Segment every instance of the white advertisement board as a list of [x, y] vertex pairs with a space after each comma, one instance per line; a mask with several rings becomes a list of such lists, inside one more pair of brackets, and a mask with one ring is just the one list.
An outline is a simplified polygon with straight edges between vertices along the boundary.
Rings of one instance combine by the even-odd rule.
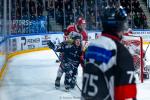
[[150, 30], [144, 31], [140, 30], [142, 31], [133, 31], [133, 35], [137, 36], [141, 36], [142, 37], [144, 42], [150, 42]]
[[[47, 47], [47, 41], [51, 40], [55, 45], [56, 45], [63, 41], [63, 36], [62, 32], [58, 33], [60, 32], [55, 33], [55, 32], [52, 34], [45, 34], [33, 35], [29, 35], [21, 36], [11, 37], [8, 41], [8, 48], [9, 52], [14, 52], [18, 51], [31, 49], [43, 47]], [[134, 33], [133, 35], [137, 36], [141, 36], [143, 39], [143, 41], [150, 42], [150, 31], [135, 31], [132, 33]], [[100, 30], [99, 32], [90, 32], [89, 30], [88, 35], [88, 39], [89, 41], [95, 39], [101, 35], [101, 34]]]
[[63, 34], [46, 34], [42, 35], [30, 35], [26, 36], [12, 37], [8, 40], [8, 52], [10, 53], [23, 50], [27, 50], [36, 48], [47, 47], [47, 41], [51, 40], [55, 45], [56, 45], [61, 42], [63, 41]]
[[41, 37], [37, 35], [36, 36], [32, 35], [34, 36], [22, 36], [18, 39], [21, 39], [19, 41], [21, 42], [20, 46], [21, 44], [21, 50], [25, 50], [32, 49], [40, 47], [41, 46], [39, 46], [41, 41]]

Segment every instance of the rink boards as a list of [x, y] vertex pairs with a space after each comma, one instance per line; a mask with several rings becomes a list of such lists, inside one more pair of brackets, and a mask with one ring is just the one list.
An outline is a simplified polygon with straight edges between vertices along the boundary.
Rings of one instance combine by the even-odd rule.
[[[0, 44], [0, 79], [2, 79], [2, 76], [5, 70], [7, 60], [6, 62], [6, 60], [16, 55], [20, 54], [34, 51], [41, 50], [50, 49], [48, 48], [47, 47], [47, 41], [51, 40], [56, 45], [61, 42], [63, 41], [63, 32], [49, 32], [47, 33], [41, 33], [29, 34], [25, 34], [11, 35], [9, 36], [5, 39], [1, 39]], [[150, 30], [138, 30], [134, 31], [135, 34], [133, 35], [137, 36], [141, 36], [143, 38], [144, 44], [149, 44], [150, 42]], [[101, 32], [99, 31], [88, 31], [88, 35], [89, 41], [95, 39], [99, 36], [100, 36]]]

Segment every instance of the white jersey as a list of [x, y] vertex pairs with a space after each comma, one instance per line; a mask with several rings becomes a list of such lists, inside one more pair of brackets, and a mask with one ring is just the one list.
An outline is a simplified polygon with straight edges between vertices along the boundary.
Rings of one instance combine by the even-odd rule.
[[140, 45], [137, 46], [133, 44], [128, 45], [126, 46], [131, 54], [134, 55], [139, 55], [140, 53]]

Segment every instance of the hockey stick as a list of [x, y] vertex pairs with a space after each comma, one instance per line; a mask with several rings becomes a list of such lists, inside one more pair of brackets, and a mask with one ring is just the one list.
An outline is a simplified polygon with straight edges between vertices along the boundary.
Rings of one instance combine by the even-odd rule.
[[[147, 46], [144, 54], [142, 58], [143, 60], [145, 57], [150, 44], [147, 45], [149, 46]], [[136, 66], [139, 61], [140, 59], [140, 57], [135, 64]]]
[[[142, 56], [142, 60], [145, 59], [145, 61], [146, 61], [145, 57], [150, 44], [148, 44], [148, 46], [146, 48], [144, 55]], [[141, 59], [139, 58], [134, 65], [135, 70], [136, 70], [140, 69], [139, 68], [135, 66], [138, 66], [138, 64]], [[142, 61], [144, 63], [141, 65], [144, 65], [142, 68], [145, 66], [144, 61]], [[140, 78], [142, 79], [141, 82], [143, 82], [143, 78]], [[143, 73], [143, 72], [144, 71], [140, 72]], [[143, 77], [143, 75], [141, 76]]]
[[[60, 57], [58, 55], [55, 50], [52, 49], [55, 53], [59, 60], [60, 61], [61, 61]], [[81, 90], [77, 83], [75, 83], [75, 84], [80, 91], [81, 93]]]
[[145, 56], [150, 44], [148, 44], [147, 49], [146, 47], [145, 53], [143, 57], [144, 59], [145, 57]]
[[[53, 51], [56, 55], [59, 60], [60, 62], [61, 60], [59, 56], [56, 51], [56, 50], [53, 49], [49, 47], [49, 48], [53, 50]], [[75, 83], [75, 84], [81, 93], [81, 90], [77, 83]]]
[[[146, 55], [146, 53], [148, 49], [150, 44], [149, 43], [146, 49], [142, 59], [144, 59]], [[140, 57], [135, 64], [136, 66], [139, 61], [140, 59]]]
[[55, 50], [51, 48], [59, 60], [61, 61], [59, 56]]

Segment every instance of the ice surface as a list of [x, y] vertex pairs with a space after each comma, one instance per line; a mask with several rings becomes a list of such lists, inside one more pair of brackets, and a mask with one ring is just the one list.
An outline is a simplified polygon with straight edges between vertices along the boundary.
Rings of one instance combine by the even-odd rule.
[[[54, 86], [54, 82], [56, 77], [58, 66], [59, 68], [59, 63], [54, 63], [57, 58], [54, 53], [53, 51], [49, 50], [45, 51], [41, 51], [35, 52], [19, 55], [13, 58], [9, 61], [8, 68], [3, 81], [1, 81], [0, 92], [0, 100], [80, 100], [80, 91], [77, 87], [69, 92], [63, 92], [64, 88], [63, 83], [64, 78], [62, 78], [61, 82], [61, 86], [60, 90], [56, 90]], [[150, 80], [146, 80], [142, 83], [137, 84], [138, 91], [137, 100], [150, 100]], [[78, 74], [77, 83], [81, 89], [82, 77], [82, 69], [83, 68], [79, 67]], [[150, 49], [149, 49], [146, 55], [147, 61], [148, 64], [150, 60], [149, 54], [150, 56]], [[146, 46], [144, 46], [145, 50]]]
[[[59, 63], [55, 63], [55, 61], [57, 58], [53, 52], [49, 50], [48, 51], [44, 51], [28, 53], [27, 54], [19, 55], [10, 60], [9, 63], [8, 68], [3, 81], [2, 82], [0, 88], [0, 100], [79, 100], [80, 98], [80, 91], [77, 87], [69, 92], [65, 92], [63, 91], [64, 89], [63, 82], [64, 78], [62, 78], [61, 83], [61, 88], [60, 90], [56, 90], [54, 86], [54, 82], [56, 77], [58, 66], [59, 68]], [[81, 87], [82, 68], [80, 67], [79, 66], [79, 71], [78, 82], [80, 89]]]

